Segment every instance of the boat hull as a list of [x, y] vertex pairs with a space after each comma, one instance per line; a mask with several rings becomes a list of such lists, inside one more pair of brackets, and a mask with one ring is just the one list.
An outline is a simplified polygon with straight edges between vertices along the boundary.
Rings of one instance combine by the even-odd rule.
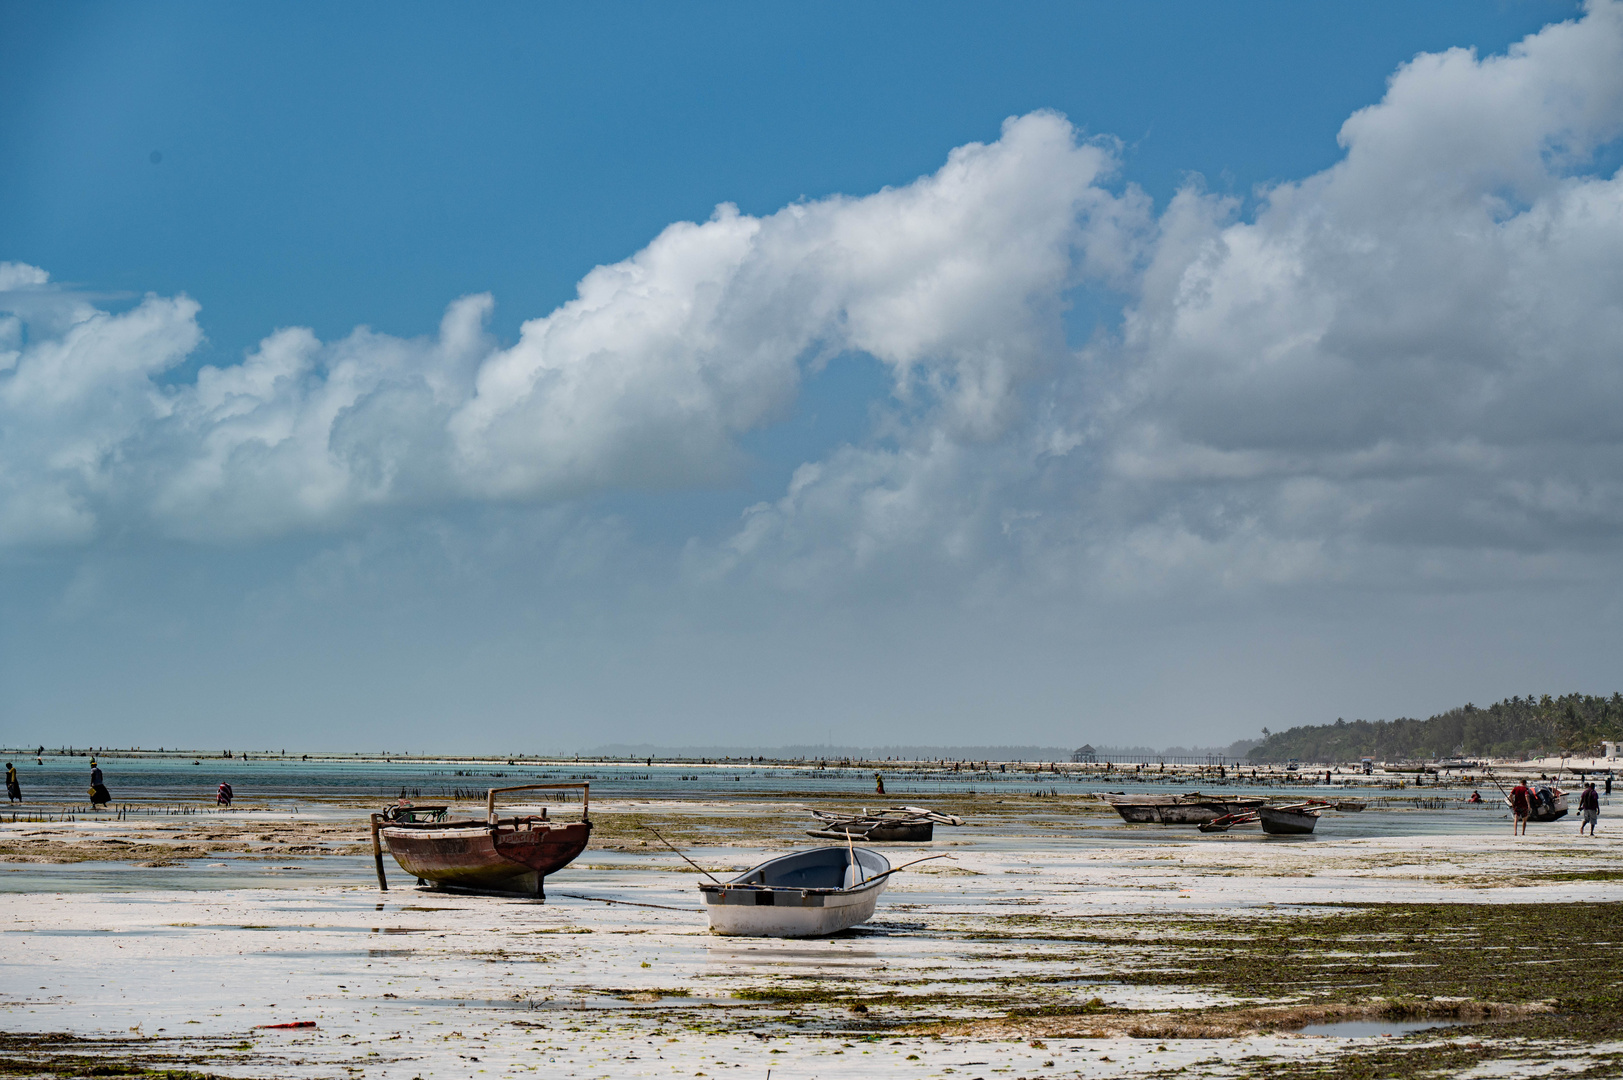
[[1157, 808], [1154, 804], [1118, 802], [1111, 804], [1126, 823], [1137, 824], [1157, 823], [1160, 819]]
[[852, 841], [883, 842], [929, 842], [933, 840], [933, 821], [894, 823], [881, 822], [868, 826], [855, 826], [848, 830], [837, 827], [808, 831], [807, 835], [817, 838], [844, 841], [849, 837]]
[[795, 891], [779, 889], [757, 890], [734, 890], [705, 897], [712, 932], [720, 935], [797, 938], [827, 936], [866, 922], [874, 913], [878, 897], [886, 887], [888, 879], [863, 890], [835, 895], [798, 895]]
[[[890, 870], [889, 861], [874, 851], [831, 847], [797, 853], [765, 863], [724, 884], [700, 886], [712, 932], [720, 935], [795, 938], [827, 936], [863, 923], [872, 917], [878, 899], [888, 884], [888, 877], [865, 881]], [[856, 855], [859, 874], [851, 873], [848, 853]]]
[[[1541, 796], [1544, 789], [1540, 789], [1540, 793], [1535, 796], [1528, 820], [1532, 822], [1552, 822], [1566, 816], [1569, 812], [1568, 795], [1564, 792], [1550, 788], [1551, 798], [1547, 800]], [[1507, 807], [1512, 805], [1508, 795], [1504, 803]]]
[[1198, 825], [1210, 822], [1230, 812], [1227, 808], [1227, 804], [1220, 802], [1205, 802], [1192, 804], [1169, 804], [1156, 807], [1159, 823], [1167, 825]]
[[1126, 823], [1159, 823], [1165, 825], [1202, 825], [1228, 815], [1248, 812], [1261, 803], [1261, 799], [1223, 799], [1183, 795], [1179, 796], [1146, 796], [1110, 799], [1111, 804]]
[[1273, 835], [1304, 835], [1313, 833], [1318, 820], [1318, 815], [1314, 813], [1305, 813], [1263, 806], [1256, 809], [1264, 832]]
[[441, 886], [542, 895], [544, 878], [573, 861], [587, 846], [591, 829], [590, 821], [561, 823], [535, 821], [493, 826], [478, 822], [385, 826], [378, 834], [403, 870], [424, 881]]
[[1535, 822], [1551, 822], [1566, 816], [1569, 812], [1567, 796], [1563, 794], [1556, 797], [1552, 806], [1541, 802], [1529, 819]]

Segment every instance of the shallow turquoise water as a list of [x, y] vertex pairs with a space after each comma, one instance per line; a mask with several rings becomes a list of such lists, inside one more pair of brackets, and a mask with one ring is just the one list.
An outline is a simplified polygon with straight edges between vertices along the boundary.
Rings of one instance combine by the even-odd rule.
[[[115, 802], [212, 804], [220, 781], [232, 784], [238, 802], [371, 798], [390, 800], [404, 789], [420, 800], [447, 798], [496, 786], [588, 780], [596, 797], [672, 798], [816, 793], [871, 796], [875, 803], [937, 794], [1057, 792], [1070, 795], [1105, 789], [1149, 792], [1217, 790], [1310, 796], [1342, 791], [1341, 780], [1355, 782], [1345, 795], [1398, 794], [1362, 785], [1363, 777], [1337, 776], [1338, 786], [1259, 784], [1231, 777], [1225, 781], [1187, 776], [1163, 782], [1158, 774], [1146, 773], [1142, 782], [1121, 773], [1102, 779], [1096, 774], [1035, 774], [1016, 770], [980, 772], [927, 769], [885, 771], [886, 796], [875, 794], [873, 769], [800, 767], [742, 762], [703, 765], [566, 762], [470, 763], [442, 760], [359, 758], [354, 759], [242, 758], [156, 759], [104, 755], [98, 759]], [[14, 756], [27, 803], [83, 802], [88, 784], [90, 758], [47, 755], [39, 765], [33, 757]], [[1428, 787], [1405, 793], [1423, 796], [1435, 790]]]

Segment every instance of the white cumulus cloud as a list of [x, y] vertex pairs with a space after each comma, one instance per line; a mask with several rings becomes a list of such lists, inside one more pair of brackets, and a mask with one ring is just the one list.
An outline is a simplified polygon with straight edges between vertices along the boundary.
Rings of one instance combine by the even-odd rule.
[[[1345, 580], [1493, 581], [1520, 574], [1576, 574], [1618, 555], [1623, 529], [1623, 176], [1608, 168], [1623, 133], [1623, 4], [1594, 0], [1582, 18], [1548, 27], [1498, 56], [1455, 50], [1418, 56], [1394, 73], [1382, 100], [1348, 117], [1339, 134], [1344, 157], [1322, 173], [1262, 190], [1248, 204], [1190, 185], [1158, 211], [1137, 189], [1112, 186], [1115, 150], [1047, 111], [1009, 120], [996, 142], [958, 147], [936, 173], [874, 194], [802, 202], [758, 218], [724, 205], [706, 222], [673, 224], [631, 258], [586, 274], [573, 301], [527, 323], [505, 349], [484, 333], [491, 297], [452, 303], [436, 336], [410, 341], [362, 330], [329, 343], [300, 328], [277, 330], [239, 364], [168, 380], [202, 338], [194, 302], [153, 296], [117, 314], [96, 309], [30, 267], [0, 263], [0, 544], [81, 543], [117, 530], [216, 539], [346, 527], [374, 508], [479, 501], [561, 501], [601, 492], [714, 484], [737, 468], [740, 436], [786, 417], [808, 373], [845, 352], [876, 357], [893, 379], [871, 436], [802, 464], [780, 496], [749, 508], [723, 542], [690, 544], [688, 565], [710, 578], [745, 575], [812, 590], [834, 581], [1009, 580], [1126, 590]], [[1077, 350], [1065, 343], [1064, 308], [1077, 289], [1124, 300], [1114, 328]]]
[[850, 448], [800, 473], [781, 499], [752, 508], [729, 546], [728, 559], [790, 580], [886, 565], [909, 575], [932, 563], [955, 573], [1022, 565], [1036, 582], [1064, 581], [1127, 589], [1336, 580], [1501, 580], [1521, 574], [1582, 573], [1587, 560], [1617, 552], [1623, 533], [1623, 177], [1596, 172], [1593, 157], [1623, 135], [1623, 6], [1602, 0], [1581, 19], [1548, 27], [1495, 57], [1458, 49], [1419, 56], [1394, 73], [1383, 100], [1350, 116], [1339, 134], [1346, 156], [1325, 172], [1261, 192], [1252, 213], [1193, 184], [1177, 195], [1126, 257], [1128, 298], [1119, 335], [1084, 348], [994, 446], [964, 444], [933, 416], [902, 431], [900, 447]]
[[299, 328], [277, 331], [237, 366], [203, 368], [190, 384], [162, 380], [201, 340], [195, 302], [151, 297], [130, 312], [107, 313], [51, 288], [40, 270], [12, 267], [0, 305], [22, 316], [4, 332], [17, 344], [0, 382], [7, 436], [0, 538], [15, 542], [82, 540], [118, 527], [203, 538], [266, 536], [293, 529], [340, 527], [370, 507], [477, 499], [561, 499], [612, 489], [647, 489], [712, 482], [737, 464], [736, 438], [786, 414], [805, 368], [852, 349], [877, 357], [893, 371], [898, 396], [925, 399], [958, 438], [996, 441], [1019, 414], [1017, 387], [1062, 352], [1058, 319], [1064, 292], [1085, 274], [1107, 279], [1129, 273], [1135, 232], [1147, 224], [1144, 199], [1099, 186], [1116, 162], [1109, 146], [1082, 141], [1062, 116], [1037, 113], [1008, 121], [998, 142], [960, 146], [936, 174], [870, 195], [803, 202], [758, 219], [724, 204], [708, 222], [673, 224], [637, 255], [586, 275], [576, 300], [524, 325], [516, 345], [498, 350], [481, 331], [491, 298], [470, 296], [451, 305], [436, 339], [408, 341], [363, 330], [330, 344]]

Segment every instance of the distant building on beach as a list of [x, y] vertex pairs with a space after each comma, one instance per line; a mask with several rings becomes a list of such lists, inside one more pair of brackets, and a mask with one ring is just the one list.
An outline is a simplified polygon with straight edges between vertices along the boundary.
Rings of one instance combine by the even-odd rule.
[[1096, 750], [1090, 745], [1086, 745], [1074, 751], [1071, 757], [1072, 763], [1092, 763], [1096, 761]]

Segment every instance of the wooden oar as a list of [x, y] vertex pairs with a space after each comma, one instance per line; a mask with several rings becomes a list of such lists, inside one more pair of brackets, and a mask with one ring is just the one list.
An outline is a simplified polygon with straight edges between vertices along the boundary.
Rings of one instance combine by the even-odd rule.
[[865, 879], [864, 884], [871, 883], [919, 863], [936, 859], [952, 859], [956, 856], [943, 853], [920, 858], [878, 874], [871, 878]]
[[658, 839], [692, 866], [718, 885], [723, 885], [716, 877], [689, 858], [673, 845], [667, 841], [654, 829], [650, 826], [642, 826], [648, 831], [654, 834]]

